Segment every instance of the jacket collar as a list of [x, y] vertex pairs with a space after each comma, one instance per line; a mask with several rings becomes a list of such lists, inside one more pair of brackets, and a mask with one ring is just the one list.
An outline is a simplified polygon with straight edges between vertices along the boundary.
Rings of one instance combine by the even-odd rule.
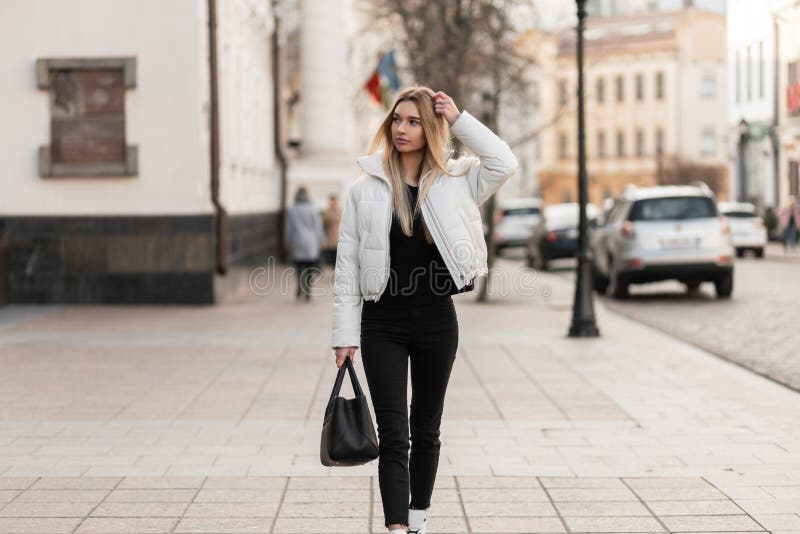
[[[383, 150], [378, 150], [375, 153], [358, 158], [357, 162], [360, 168], [366, 173], [379, 178], [386, 182], [391, 190], [391, 182], [387, 175], [383, 166]], [[442, 149], [442, 160], [446, 165], [455, 151], [449, 148]], [[431, 171], [427, 171], [420, 179], [424, 178]]]

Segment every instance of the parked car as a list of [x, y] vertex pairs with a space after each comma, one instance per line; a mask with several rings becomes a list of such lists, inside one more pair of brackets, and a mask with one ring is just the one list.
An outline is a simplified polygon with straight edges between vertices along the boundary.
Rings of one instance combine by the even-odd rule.
[[757, 215], [755, 206], [750, 203], [728, 202], [718, 204], [719, 211], [728, 219], [731, 232], [731, 238], [737, 257], [742, 257], [746, 251], [751, 250], [759, 258], [763, 258], [767, 239], [767, 230], [761, 217]]
[[705, 281], [714, 282], [717, 298], [730, 298], [733, 287], [733, 251], [727, 219], [720, 214], [712, 192], [705, 184], [687, 186], [661, 186], [640, 188], [629, 186], [615, 204], [604, 225], [593, 235], [592, 244], [594, 259], [594, 285], [599, 292], [607, 292], [615, 298], [627, 298], [630, 285], [671, 279], [675, 279], [685, 284], [690, 291], [695, 290]]
[[[543, 270], [547, 269], [550, 261], [563, 258], [571, 258], [576, 256], [578, 241], [579, 211], [579, 203], [565, 203], [546, 206], [540, 219], [534, 229], [527, 246], [527, 263], [529, 267]], [[586, 208], [587, 215], [590, 229], [595, 227], [601, 212], [594, 204], [588, 203]]]
[[495, 211], [494, 236], [496, 250], [499, 255], [501, 250], [516, 247], [526, 247], [535, 226], [540, 218], [542, 203], [540, 198], [514, 198], [500, 201]]

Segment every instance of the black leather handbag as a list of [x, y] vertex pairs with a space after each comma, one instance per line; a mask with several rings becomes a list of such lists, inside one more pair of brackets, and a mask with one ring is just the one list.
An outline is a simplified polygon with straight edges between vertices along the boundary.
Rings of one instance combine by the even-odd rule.
[[[378, 442], [366, 399], [357, 378], [351, 359], [347, 357], [340, 368], [325, 412], [321, 436], [320, 455], [321, 463], [326, 466], [353, 466], [365, 464], [377, 458], [379, 454]], [[350, 400], [339, 396], [346, 369], [349, 374], [356, 397]]]

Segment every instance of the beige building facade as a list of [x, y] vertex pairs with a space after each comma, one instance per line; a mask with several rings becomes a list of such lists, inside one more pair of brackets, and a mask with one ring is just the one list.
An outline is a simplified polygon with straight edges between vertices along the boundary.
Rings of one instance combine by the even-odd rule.
[[[703, 179], [723, 198], [727, 198], [727, 158], [724, 142], [727, 135], [725, 17], [716, 13], [689, 9], [665, 13], [648, 13], [588, 20], [585, 35], [585, 92], [587, 161], [590, 201], [600, 205], [604, 199], [617, 196], [627, 184], [652, 185], [688, 179]], [[528, 33], [520, 44], [549, 75], [539, 83], [550, 85], [552, 100], [541, 104], [537, 117], [553, 116], [551, 124], [542, 126], [538, 144], [541, 148], [537, 163], [538, 192], [547, 204], [577, 201], [577, 85], [575, 32], [571, 29], [557, 34]], [[538, 42], [536, 47], [525, 41]]]

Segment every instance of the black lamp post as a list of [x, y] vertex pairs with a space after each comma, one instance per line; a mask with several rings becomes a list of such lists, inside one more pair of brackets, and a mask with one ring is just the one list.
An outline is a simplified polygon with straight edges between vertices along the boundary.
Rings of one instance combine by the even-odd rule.
[[584, 80], [583, 63], [584, 29], [586, 14], [585, 4], [587, 0], [576, 0], [578, 20], [577, 33], [578, 100], [578, 169], [579, 219], [578, 264], [573, 309], [572, 322], [568, 333], [569, 337], [596, 337], [600, 335], [596, 324], [593, 306], [592, 267], [592, 259], [588, 244], [588, 223], [586, 213], [586, 205], [588, 201], [588, 190], [586, 164], [584, 107]]

